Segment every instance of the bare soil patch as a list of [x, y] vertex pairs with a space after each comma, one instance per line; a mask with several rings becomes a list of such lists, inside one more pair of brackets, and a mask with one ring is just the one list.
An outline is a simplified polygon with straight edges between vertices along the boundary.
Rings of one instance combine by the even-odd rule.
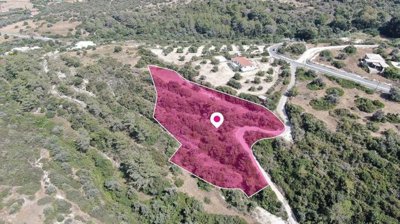
[[49, 27], [48, 26], [43, 24], [38, 30], [39, 33], [44, 35], [45, 34], [53, 34], [57, 35], [66, 36], [70, 33], [73, 34], [75, 30], [75, 28], [81, 24], [81, 22], [75, 21], [60, 21], [53, 24]]
[[[320, 120], [324, 121], [329, 129], [335, 132], [339, 119], [329, 115], [329, 111], [321, 111], [313, 109], [309, 103], [313, 99], [317, 99], [326, 96], [326, 89], [330, 87], [338, 87], [343, 89], [345, 93], [340, 99], [339, 104], [334, 108], [345, 108], [350, 110], [354, 114], [361, 118], [356, 121], [365, 125], [369, 120], [373, 113], [366, 113], [359, 110], [355, 105], [354, 100], [358, 97], [367, 98], [373, 100], [378, 100], [385, 104], [385, 106], [382, 110], [386, 113], [400, 113], [400, 104], [395, 102], [389, 101], [381, 97], [379, 93], [368, 94], [363, 91], [355, 89], [345, 89], [341, 87], [337, 84], [331, 81], [323, 75], [318, 75], [323, 79], [326, 84], [325, 89], [316, 91], [310, 90], [306, 87], [310, 81], [301, 81], [297, 80], [296, 86], [299, 92], [297, 96], [290, 99], [290, 103], [301, 106], [306, 112], [312, 114]], [[386, 123], [379, 123], [380, 129], [376, 132], [371, 134], [375, 136], [379, 136], [381, 132], [389, 129], [398, 130], [396, 124]]]
[[4, 2], [0, 3], [0, 12], [8, 12], [9, 10], [18, 9], [33, 9], [33, 5], [30, 0], [5, 0]]
[[[33, 31], [37, 26], [37, 22], [33, 22], [31, 19], [29, 20], [22, 21], [5, 26], [1, 28], [0, 27], [0, 32], [3, 33], [11, 33], [15, 34], [20, 33], [21, 28], [22, 30], [22, 32], [26, 34], [32, 34], [35, 32]], [[27, 25], [23, 25], [26, 21]]]
[[226, 203], [221, 195], [219, 190], [214, 188], [209, 191], [209, 192], [199, 189], [197, 185], [197, 180], [190, 175], [187, 171], [183, 171], [181, 176], [178, 177], [185, 181], [184, 182], [183, 186], [177, 189], [177, 190], [185, 193], [192, 197], [193, 197], [199, 201], [203, 202], [205, 197], [209, 198], [211, 203], [203, 203], [204, 210], [208, 213], [234, 216], [238, 216], [244, 219], [249, 223], [255, 223], [254, 219], [248, 215], [240, 212], [233, 208], [227, 208], [231, 206]]
[[42, 36], [51, 35], [55, 35], [66, 36], [69, 34], [74, 34], [77, 26], [81, 25], [81, 22], [75, 21], [60, 21], [53, 24], [50, 24], [45, 21], [41, 20], [37, 21], [32, 21], [34, 20], [30, 19], [11, 24], [7, 26], [0, 28], [0, 32], [16, 34], [21, 33], [19, 34], [32, 35], [44, 35]]
[[[92, 64], [100, 58], [105, 56], [107, 57], [108, 56], [116, 59], [122, 63], [125, 64], [129, 64], [133, 66], [138, 62], [139, 58], [137, 54], [137, 48], [138, 47], [127, 44], [112, 44], [108, 45], [105, 45], [97, 46], [95, 50], [91, 50], [91, 49], [86, 50], [86, 54], [82, 53], [82, 50], [80, 55], [76, 55], [78, 54], [74, 51], [66, 53], [71, 56], [75, 56], [80, 58], [81, 59], [81, 63], [85, 65]], [[122, 51], [117, 53], [114, 53], [114, 49], [117, 45], [122, 47]]]

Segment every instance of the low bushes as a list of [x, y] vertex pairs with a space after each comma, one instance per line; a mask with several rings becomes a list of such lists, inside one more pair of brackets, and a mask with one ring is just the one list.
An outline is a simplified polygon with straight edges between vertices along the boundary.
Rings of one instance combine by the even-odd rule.
[[384, 107], [384, 104], [378, 100], [372, 100], [365, 98], [359, 98], [354, 101], [356, 106], [359, 110], [364, 112], [371, 113], [375, 111]]

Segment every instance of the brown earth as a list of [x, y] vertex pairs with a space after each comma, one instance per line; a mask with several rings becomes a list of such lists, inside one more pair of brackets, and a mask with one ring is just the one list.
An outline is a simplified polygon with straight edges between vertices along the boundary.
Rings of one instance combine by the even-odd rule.
[[33, 7], [33, 6], [30, 0], [5, 0], [4, 2], [0, 3], [0, 12], [7, 12], [10, 10], [21, 8], [24, 9], [32, 9]]
[[234, 208], [227, 204], [223, 198], [219, 190], [213, 187], [209, 192], [199, 189], [197, 185], [197, 180], [191, 176], [189, 172], [183, 170], [182, 175], [179, 176], [184, 182], [183, 186], [177, 189], [178, 191], [183, 192], [196, 199], [199, 201], [203, 202], [206, 196], [211, 201], [209, 204], [203, 203], [204, 210], [208, 213], [214, 214], [218, 214], [234, 216], [238, 216], [244, 219], [249, 223], [256, 223], [256, 221], [250, 216], [242, 213], [238, 211]]
[[[323, 79], [326, 84], [325, 89], [321, 90], [313, 91], [315, 90], [309, 90], [306, 86], [310, 81], [302, 81], [296, 80], [296, 86], [299, 92], [297, 96], [290, 99], [290, 103], [301, 106], [306, 112], [312, 114], [320, 120], [324, 121], [324, 122], [331, 131], [335, 131], [338, 123], [339, 119], [329, 115], [329, 111], [321, 111], [313, 109], [309, 103], [313, 99], [317, 99], [322, 97], [326, 95], [326, 89], [330, 87], [338, 87], [343, 89], [345, 93], [340, 99], [339, 104], [334, 108], [345, 108], [350, 110], [354, 114], [361, 118], [356, 121], [365, 125], [368, 122], [369, 118], [374, 113], [366, 113], [358, 110], [354, 103], [356, 96], [367, 98], [373, 100], [378, 100], [385, 104], [385, 106], [382, 110], [386, 113], [400, 113], [400, 104], [385, 99], [380, 97], [379, 93], [368, 94], [363, 91], [355, 89], [345, 89], [341, 87], [337, 84], [331, 81], [324, 76], [318, 75]], [[398, 130], [395, 124], [387, 123], [382, 123], [378, 132], [372, 133], [375, 136], [379, 136], [381, 131], [382, 132], [389, 129]]]

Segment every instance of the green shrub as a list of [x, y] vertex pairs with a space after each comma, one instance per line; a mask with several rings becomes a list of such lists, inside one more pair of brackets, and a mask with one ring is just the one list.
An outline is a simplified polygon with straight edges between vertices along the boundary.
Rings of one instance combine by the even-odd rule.
[[303, 68], [297, 68], [296, 73], [297, 80], [298, 79], [302, 81], [307, 80], [311, 80], [317, 77], [316, 73], [312, 70], [306, 70]]
[[214, 65], [216, 66], [213, 66], [212, 70], [211, 68], [211, 72], [215, 72], [214, 73], [218, 71], [219, 70], [218, 66]]
[[235, 73], [233, 77], [233, 79], [238, 80], [242, 79], [242, 77], [240, 73]]
[[218, 90], [225, 93], [232, 95], [236, 95], [237, 93], [238, 92], [234, 89], [228, 86], [219, 86], [215, 88], [217, 89], [215, 90]]
[[373, 132], [377, 132], [379, 129], [379, 125], [380, 127], [379, 123], [372, 122], [368, 122], [366, 125], [367, 129]]
[[164, 56], [166, 56], [172, 52], [173, 52], [174, 49], [171, 47], [166, 47], [168, 48], [164, 48], [163, 51]]
[[342, 50], [347, 54], [350, 55], [357, 53], [357, 48], [355, 46], [351, 45], [346, 47]]
[[211, 64], [213, 65], [217, 65], [221, 62], [219, 60], [213, 57], [211, 60]]
[[338, 61], [336, 61], [336, 60], [332, 62], [332, 65], [337, 68], [340, 69], [346, 66], [344, 62]]
[[79, 67], [81, 64], [80, 59], [78, 57], [63, 55], [60, 58], [66, 63], [64, 64], [70, 67]]
[[336, 82], [337, 83], [342, 87], [346, 89], [353, 89], [355, 88], [359, 90], [363, 91], [368, 94], [372, 94], [374, 91], [374, 90], [367, 88], [355, 82], [349, 80], [337, 78], [335, 77], [328, 76], [328, 78], [332, 81]]
[[265, 75], [265, 71], [258, 71], [256, 74], [256, 76], [260, 76], [261, 77]]
[[261, 79], [259, 77], [255, 77], [253, 81], [254, 84], [260, 84], [261, 83]]
[[344, 90], [340, 88], [336, 87], [331, 87], [327, 89], [326, 92], [328, 94], [334, 94], [339, 96], [343, 96], [344, 94]]
[[333, 56], [332, 57], [332, 52], [329, 50], [325, 50], [321, 51], [319, 55], [322, 59], [327, 61], [331, 61]]
[[197, 179], [197, 185], [199, 189], [209, 192], [211, 189], [211, 185], [204, 181], [200, 179]]
[[198, 48], [194, 46], [190, 46], [188, 50], [189, 53], [197, 53], [198, 49]]
[[298, 95], [298, 91], [297, 87], [294, 87], [288, 91], [286, 95], [289, 97], [294, 97]]
[[293, 43], [295, 44], [290, 44], [290, 45], [284, 48], [284, 52], [290, 52], [290, 53], [295, 55], [299, 55], [303, 54], [306, 50], [306, 48], [305, 44], [301, 43]]
[[178, 186], [178, 188], [183, 186], [184, 182], [182, 179], [178, 178], [177, 178], [174, 183], [177, 188]]
[[123, 50], [121, 46], [115, 46], [114, 49], [114, 53], [118, 53], [122, 51]]
[[316, 78], [318, 79], [315, 79], [311, 82], [308, 84], [307, 83], [307, 88], [311, 90], [320, 90], [324, 89], [326, 85], [322, 79], [320, 78]]
[[383, 74], [384, 77], [389, 79], [396, 80], [400, 80], [400, 69], [393, 67], [388, 67], [390, 68], [386, 68]]
[[378, 100], [372, 100], [365, 98], [359, 98], [354, 101], [356, 106], [359, 110], [364, 112], [371, 113], [375, 111], [384, 107], [384, 104]]
[[337, 105], [338, 101], [338, 96], [334, 95], [326, 95], [325, 97], [318, 99], [314, 99], [310, 101], [310, 104], [314, 109], [319, 110], [328, 110], [332, 109]]
[[390, 89], [389, 98], [389, 99], [396, 102], [400, 102], [400, 88], [393, 87]]
[[358, 119], [360, 118], [356, 115], [350, 112], [350, 110], [346, 108], [337, 108], [339, 109], [335, 109], [331, 112], [330, 113], [331, 116], [342, 118]]
[[227, 84], [227, 85], [232, 87], [236, 89], [240, 89], [242, 87], [241, 83], [233, 79], [230, 79]]
[[268, 83], [269, 83], [273, 81], [273, 77], [272, 76], [268, 76], [263, 80]]
[[256, 103], [260, 104], [261, 102], [258, 96], [246, 93], [240, 93], [239, 96], [240, 98]]
[[340, 60], [346, 60], [347, 58], [347, 54], [341, 53], [339, 54], [335, 57], [335, 59]]
[[400, 122], [400, 115], [399, 113], [395, 114], [391, 113], [388, 113], [385, 118], [387, 122], [392, 123], [399, 124]]

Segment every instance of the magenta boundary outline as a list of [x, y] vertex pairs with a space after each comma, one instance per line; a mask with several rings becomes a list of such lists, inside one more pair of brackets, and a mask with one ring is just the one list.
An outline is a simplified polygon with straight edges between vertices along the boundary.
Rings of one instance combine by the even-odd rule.
[[[252, 147], [261, 140], [272, 139], [282, 136], [286, 131], [286, 126], [284, 122], [274, 113], [270, 110], [264, 106], [242, 98], [208, 87], [191, 81], [185, 78], [178, 72], [174, 70], [168, 68], [162, 67], [155, 65], [148, 65], [147, 67], [151, 77], [156, 94], [156, 99], [154, 108], [153, 113], [153, 117], [162, 128], [179, 143], [178, 147], [168, 160], [171, 163], [181, 168], [192, 175], [213, 186], [220, 189], [235, 190], [239, 190], [243, 192], [248, 198], [250, 198], [261, 191], [271, 185], [267, 181], [267, 185], [256, 192], [250, 195], [248, 195], [243, 189], [239, 188], [233, 188], [221, 187], [214, 184], [198, 176], [192, 172], [181, 166], [171, 161], [172, 158], [177, 152], [182, 145], [182, 143], [158, 121], [155, 117], [155, 113], [157, 105], [158, 95], [157, 89], [151, 72], [150, 67], [155, 67], [171, 71], [177, 74], [190, 83], [210, 90], [218, 92], [222, 94], [228, 95], [235, 98], [246, 101], [250, 103], [258, 105], [270, 112], [282, 123], [284, 128], [282, 133], [278, 136], [266, 138], [262, 138], [254, 142], [250, 147], [251, 153], [254, 158], [258, 164], [260, 169], [263, 169], [257, 159], [253, 152]], [[267, 172], [264, 170], [265, 174]], [[262, 176], [266, 179], [264, 175]]]

